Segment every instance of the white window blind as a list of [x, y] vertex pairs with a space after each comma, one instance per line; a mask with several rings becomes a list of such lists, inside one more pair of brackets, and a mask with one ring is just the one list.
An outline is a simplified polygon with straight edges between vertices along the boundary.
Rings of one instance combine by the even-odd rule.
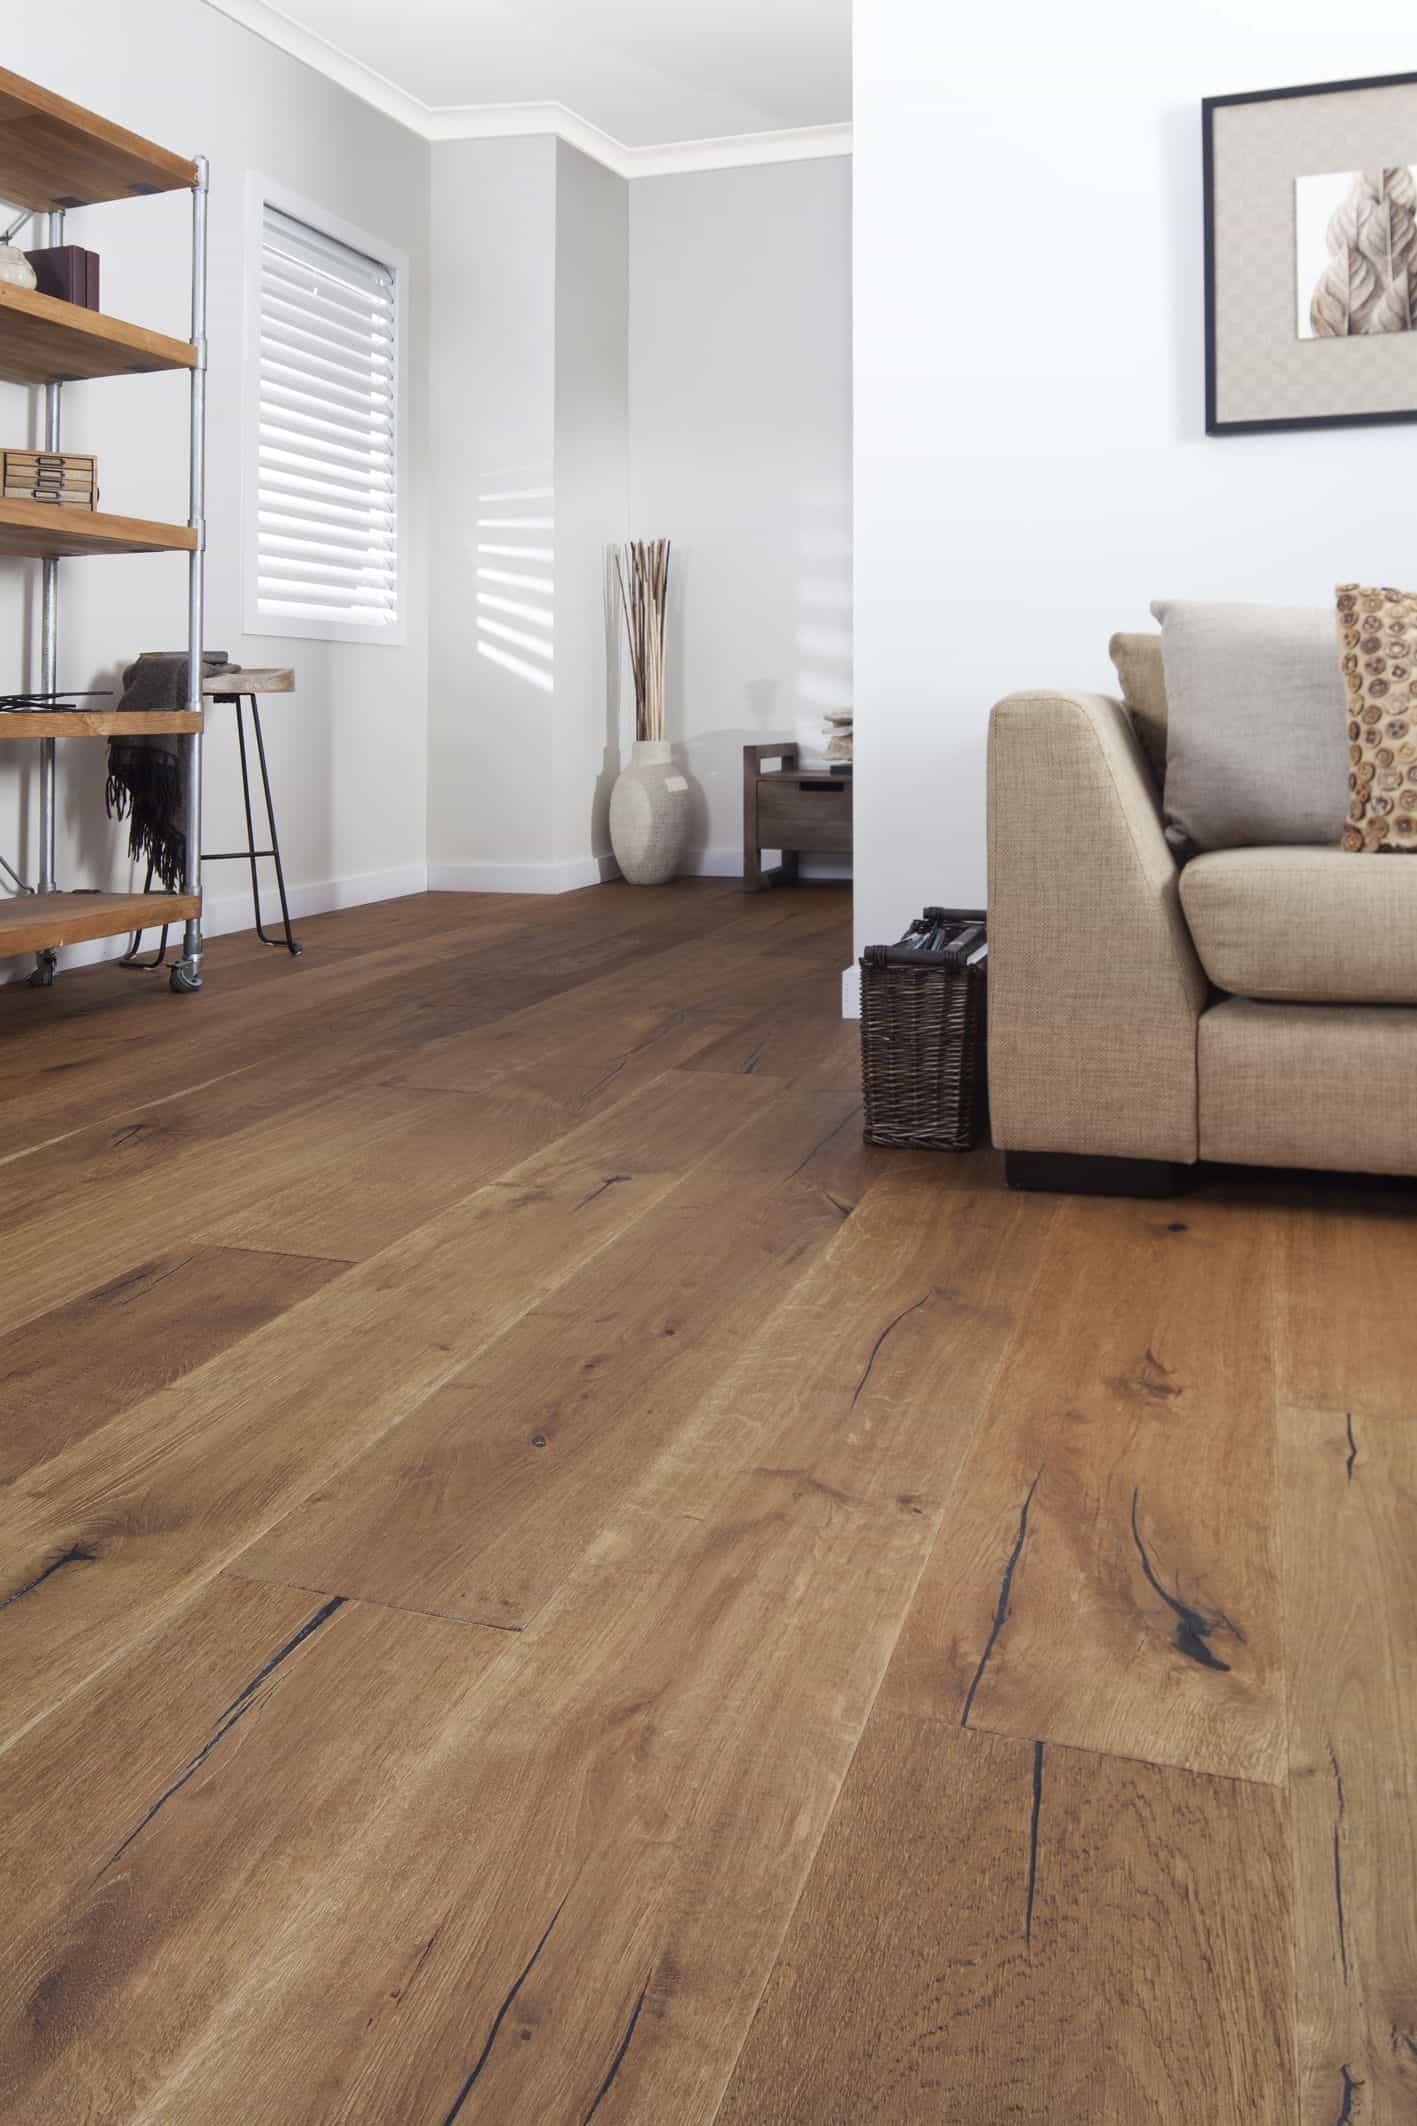
[[259, 387], [257, 501], [254, 541], [258, 615], [271, 622], [329, 623], [333, 632], [394, 630], [398, 625], [397, 502], [397, 274], [380, 262], [266, 203], [262, 212], [259, 303]]

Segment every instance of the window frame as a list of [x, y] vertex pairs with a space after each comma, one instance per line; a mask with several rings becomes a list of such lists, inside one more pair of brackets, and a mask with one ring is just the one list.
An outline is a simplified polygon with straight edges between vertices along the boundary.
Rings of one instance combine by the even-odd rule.
[[[257, 171], [249, 171], [246, 188], [243, 275], [242, 563], [243, 627], [247, 636], [272, 640], [295, 639], [401, 647], [407, 645], [407, 541], [409, 522], [408, 409], [409, 255]], [[300, 617], [261, 611], [259, 575], [260, 344], [261, 280], [265, 210], [267, 206], [302, 222], [321, 235], [361, 253], [393, 273], [395, 284], [395, 365], [394, 422], [395, 482], [395, 619], [389, 626], [325, 616]]]

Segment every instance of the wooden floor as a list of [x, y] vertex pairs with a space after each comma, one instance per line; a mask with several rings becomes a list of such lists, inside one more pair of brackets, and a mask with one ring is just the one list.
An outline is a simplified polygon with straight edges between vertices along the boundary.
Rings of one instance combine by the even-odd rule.
[[958, 1159], [862, 1149], [853, 1032], [836, 1018], [850, 925], [840, 888], [764, 895], [706, 882], [536, 900], [435, 895], [312, 920], [299, 964], [246, 938], [216, 943], [200, 999], [111, 968], [0, 994], [0, 2012], [0, 2120], [177, 2126], [699, 2126], [852, 2126], [858, 2122], [1364, 2126], [1417, 2119], [1417, 1392], [1405, 1326], [1417, 1287], [1415, 1199], [1249, 1180], [1168, 1204], [1009, 1196], [991, 1152]]

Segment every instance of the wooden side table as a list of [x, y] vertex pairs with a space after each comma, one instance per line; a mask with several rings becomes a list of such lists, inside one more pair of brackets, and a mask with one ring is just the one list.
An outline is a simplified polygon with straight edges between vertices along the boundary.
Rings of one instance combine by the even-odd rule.
[[[750, 892], [797, 879], [800, 852], [852, 853], [853, 846], [853, 794], [851, 777], [801, 769], [795, 742], [744, 746], [744, 882]], [[760, 858], [764, 847], [781, 850], [781, 864], [764, 870]], [[764, 773], [763, 761], [779, 760], [779, 769]]]

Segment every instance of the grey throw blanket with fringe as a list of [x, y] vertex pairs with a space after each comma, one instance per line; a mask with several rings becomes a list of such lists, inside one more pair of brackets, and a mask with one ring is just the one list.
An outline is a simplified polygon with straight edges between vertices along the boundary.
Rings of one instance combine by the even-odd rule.
[[[129, 853], [134, 860], [147, 860], [153, 874], [170, 893], [181, 890], [185, 863], [185, 837], [181, 826], [184, 788], [182, 752], [175, 733], [112, 737], [109, 742], [106, 805], [110, 817], [130, 820]], [[169, 653], [145, 653], [124, 671], [119, 711], [164, 712], [185, 710], [188, 660], [186, 651]], [[203, 665], [207, 674], [231, 668], [226, 653], [204, 652]]]

